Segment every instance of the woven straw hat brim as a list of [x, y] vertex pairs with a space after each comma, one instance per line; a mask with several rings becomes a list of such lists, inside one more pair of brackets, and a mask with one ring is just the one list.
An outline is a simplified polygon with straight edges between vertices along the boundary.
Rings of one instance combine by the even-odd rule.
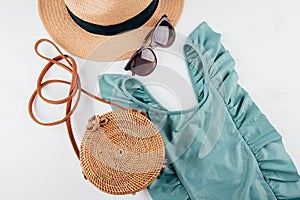
[[[97, 61], [110, 61], [123, 60], [128, 58], [132, 55], [132, 51], [136, 50], [142, 42], [150, 27], [153, 27], [165, 13], [175, 27], [182, 13], [184, 4], [184, 0], [160, 0], [157, 9], [149, 20], [139, 28], [133, 31], [130, 31], [113, 36], [108, 36], [93, 34], [86, 31], [80, 27], [73, 21], [68, 12], [65, 4], [63, 0], [39, 0], [38, 6], [39, 10], [39, 14], [45, 28], [51, 37], [64, 49], [74, 55], [79, 57]], [[147, 28], [144, 31], [143, 28]]]

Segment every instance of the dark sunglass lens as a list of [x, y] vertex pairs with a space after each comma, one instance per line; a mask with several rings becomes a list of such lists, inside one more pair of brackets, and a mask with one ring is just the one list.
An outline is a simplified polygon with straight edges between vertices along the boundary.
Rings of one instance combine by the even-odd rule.
[[149, 74], [155, 69], [157, 61], [156, 57], [154, 53], [151, 49], [145, 48], [147, 49], [143, 49], [141, 52], [137, 53], [132, 61], [131, 66], [131, 71], [135, 74], [142, 76], [145, 76]]
[[168, 47], [172, 45], [175, 39], [175, 31], [172, 25], [166, 20], [164, 20], [158, 25], [154, 31], [153, 35], [153, 39], [156, 44], [163, 47]]

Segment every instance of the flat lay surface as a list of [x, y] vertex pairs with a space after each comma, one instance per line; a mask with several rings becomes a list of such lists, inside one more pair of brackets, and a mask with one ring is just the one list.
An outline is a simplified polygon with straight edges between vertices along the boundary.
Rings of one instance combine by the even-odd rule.
[[[295, 164], [299, 173], [300, 167], [300, 129], [299, 125], [300, 99], [300, 81], [299, 77], [300, 67], [299, 53], [300, 37], [299, 14], [300, 2], [295, 0], [285, 1], [281, 0], [253, 1], [242, 2], [234, 0], [224, 1], [196, 1], [186, 0], [182, 16], [176, 28], [176, 40], [172, 47], [165, 49], [155, 49], [158, 60], [158, 65], [152, 74], [146, 77], [135, 77], [143, 83], [160, 103], [169, 110], [184, 110], [194, 107], [197, 103], [182, 54], [183, 45], [187, 37], [203, 20], [216, 31], [222, 35], [222, 43], [231, 54], [236, 62], [235, 70], [239, 76], [239, 84], [244, 88], [271, 123], [282, 136], [285, 147]], [[1, 3], [0, 11], [0, 21], [2, 25], [0, 50], [2, 61], [0, 83], [2, 94], [0, 105], [0, 113], [1, 125], [5, 128], [1, 132], [2, 141], [0, 147], [2, 154], [0, 158], [1, 165], [0, 176], [0, 199], [91, 199], [146, 199], [151, 199], [148, 191], [144, 190], [135, 195], [115, 196], [106, 194], [95, 188], [83, 178], [79, 163], [72, 149], [67, 136], [65, 125], [60, 125], [53, 127], [43, 127], [35, 124], [30, 118], [27, 111], [27, 103], [36, 83], [37, 77], [46, 62], [38, 57], [34, 52], [33, 47], [37, 39], [44, 37], [51, 39], [41, 23], [38, 13], [36, 1], [8, 1]], [[98, 76], [104, 73], [119, 73], [131, 75], [123, 70], [126, 60], [113, 63], [102, 63], [76, 58], [83, 87], [94, 93], [99, 95]], [[110, 110], [109, 106], [100, 104], [82, 95], [81, 100], [72, 120], [78, 142], [81, 140], [89, 117], [94, 114], [101, 114]], [[40, 119], [47, 121], [63, 117], [64, 106], [56, 108], [46, 106], [38, 100], [37, 105]], [[67, 89], [58, 85], [46, 89], [45, 94], [52, 98], [62, 98], [66, 93]], [[55, 70], [48, 74], [46, 78], [61, 77], [70, 77], [66, 73], [59, 70]], [[57, 56], [57, 52], [50, 48], [44, 47], [41, 51], [51, 57]]]

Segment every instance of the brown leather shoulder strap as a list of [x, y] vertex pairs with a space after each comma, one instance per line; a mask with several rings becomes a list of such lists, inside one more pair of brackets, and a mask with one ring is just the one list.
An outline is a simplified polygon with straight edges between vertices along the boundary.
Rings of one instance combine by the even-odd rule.
[[[81, 88], [80, 78], [77, 71], [77, 65], [75, 59], [68, 55], [64, 55], [58, 47], [51, 41], [47, 39], [41, 39], [36, 42], [34, 49], [36, 53], [42, 58], [48, 61], [48, 62], [43, 69], [40, 74], [37, 81], [37, 85], [35, 90], [31, 96], [29, 102], [28, 107], [28, 111], [31, 118], [37, 123], [41, 125], [48, 126], [52, 126], [60, 124], [65, 122], [66, 124], [70, 140], [74, 150], [79, 160], [80, 157], [79, 149], [76, 143], [73, 132], [71, 122], [71, 116], [74, 112], [79, 102], [81, 93], [82, 92], [92, 98], [103, 103], [105, 103], [121, 109], [126, 109], [123, 107], [118, 105], [94, 95], [91, 93]], [[33, 111], [33, 105], [35, 100], [38, 95], [46, 103], [55, 105], [66, 104], [65, 117], [56, 121], [50, 122], [43, 122], [36, 118]], [[70, 86], [68, 96], [62, 99], [56, 100], [48, 99], [44, 97], [42, 93], [42, 89], [46, 86], [55, 83], [66, 84]], [[63, 68], [71, 74], [71, 81], [69, 82], [64, 80], [54, 79], [49, 80], [42, 82], [46, 74], [53, 66], [57, 66]], [[59, 55], [53, 58], [49, 58], [41, 54], [38, 49], [39, 45], [44, 42], [50, 44], [58, 51]], [[72, 105], [73, 98], [76, 98], [76, 102]], [[61, 60], [65, 60], [68, 65], [61, 62]]]

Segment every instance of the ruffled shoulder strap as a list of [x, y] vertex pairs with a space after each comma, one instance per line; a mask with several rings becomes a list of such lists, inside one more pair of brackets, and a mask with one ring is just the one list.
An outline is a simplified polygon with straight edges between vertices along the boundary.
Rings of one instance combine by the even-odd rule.
[[[225, 70], [224, 73], [227, 73], [227, 71], [234, 71], [235, 62], [230, 54], [223, 46], [221, 42], [221, 34], [214, 32], [209, 26], [206, 22], [202, 22], [189, 36], [184, 47], [184, 51], [188, 67], [189, 74], [198, 100], [202, 98], [205, 83], [208, 87], [212, 83], [216, 87], [221, 90], [218, 91], [223, 94], [225, 93], [224, 88], [222, 88], [222, 84], [223, 78], [220, 74], [220, 70]], [[227, 68], [221, 68], [217, 67], [221, 64], [227, 65]]]
[[[208, 79], [206, 83], [209, 84], [212, 82], [214, 86], [218, 89], [222, 96], [226, 95], [223, 87], [222, 89], [223, 79], [227, 77], [222, 76], [229, 73], [237, 80], [237, 75], [234, 70], [235, 62], [233, 58], [230, 54], [224, 47], [221, 42], [221, 34], [217, 33], [211, 29], [207, 23], [203, 22], [189, 35], [188, 39], [184, 48], [186, 56], [187, 62], [193, 64], [188, 67], [189, 71], [193, 72], [200, 69], [199, 64], [203, 65], [205, 79]], [[198, 80], [197, 76], [192, 75], [191, 78], [193, 80]], [[227, 67], [220, 67], [225, 66]], [[228, 89], [228, 87], [225, 88]]]
[[130, 76], [119, 74], [103, 74], [98, 76], [98, 80], [101, 96], [105, 99], [118, 104], [122, 106], [127, 108], [140, 109], [146, 112], [148, 108], [153, 108], [163, 110], [168, 110], [160, 104], [151, 94], [145, 86], [137, 79]]

